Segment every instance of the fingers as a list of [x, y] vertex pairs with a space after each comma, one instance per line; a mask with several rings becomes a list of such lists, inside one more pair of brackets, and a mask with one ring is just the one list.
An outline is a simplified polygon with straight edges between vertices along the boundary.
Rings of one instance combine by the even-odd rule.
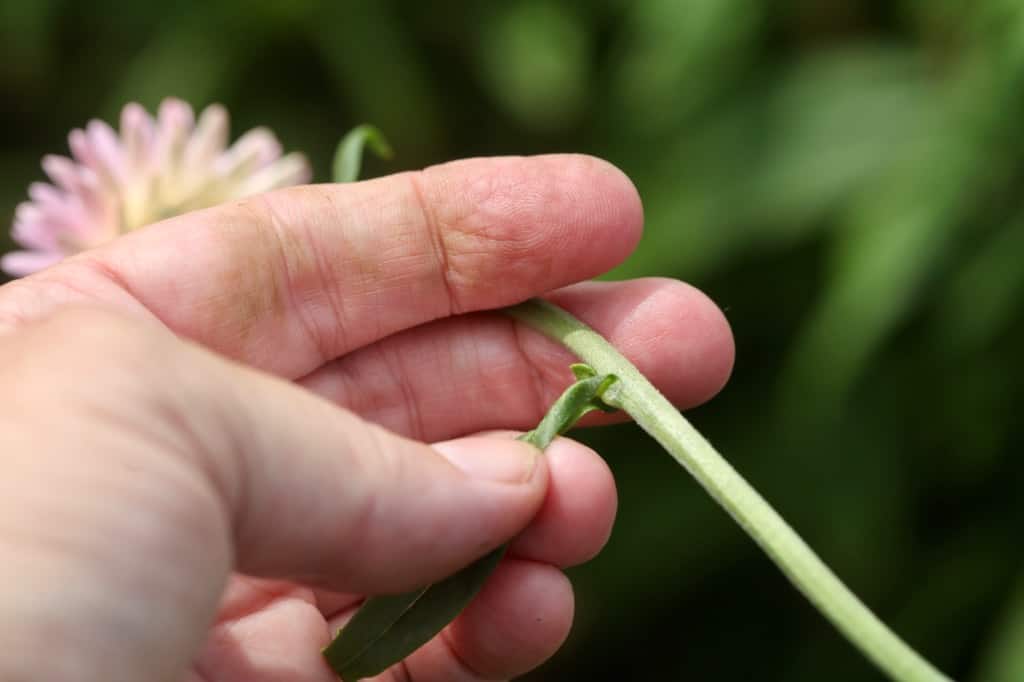
[[[567, 566], [587, 560], [603, 546], [609, 534], [615, 510], [614, 483], [609, 470], [597, 454], [580, 444], [564, 438], [556, 440], [545, 452], [550, 474], [549, 491], [543, 507], [527, 528], [513, 541], [507, 556], [479, 594], [450, 627], [382, 678], [386, 680], [422, 682], [450, 682], [507, 679], [531, 670], [551, 656], [564, 641], [572, 621], [573, 599], [571, 586], [557, 566]], [[329, 620], [331, 633], [336, 632], [354, 613], [356, 606], [349, 595], [322, 595], [317, 600]], [[488, 437], [502, 438], [507, 436], [494, 434]]]
[[505, 680], [525, 673], [549, 659], [563, 643], [572, 625], [574, 602], [571, 583], [556, 566], [571, 566], [593, 557], [608, 539], [615, 511], [614, 481], [606, 465], [593, 451], [568, 439], [558, 439], [545, 451], [550, 473], [549, 493], [540, 512], [511, 545], [509, 554], [473, 601], [444, 632], [404, 661], [404, 676], [392, 671], [393, 679], [417, 682], [476, 682], [482, 680]]
[[5, 476], [0, 481], [0, 579], [19, 586], [19, 599], [0, 605], [0, 630], [31, 639], [33, 621], [51, 634], [37, 641], [68, 638], [69, 656], [79, 642], [92, 661], [123, 645], [132, 651], [120, 673], [103, 679], [142, 679], [140, 668], [194, 651], [196, 635], [209, 621], [230, 567], [252, 575], [293, 579], [341, 591], [383, 592], [404, 590], [445, 576], [519, 532], [539, 510], [548, 481], [545, 460], [526, 444], [489, 437], [451, 441], [435, 449], [385, 432], [285, 381], [228, 362], [196, 346], [181, 342], [161, 328], [110, 313], [69, 311], [0, 340], [2, 383], [19, 386], [17, 400], [4, 407]]
[[465, 438], [431, 447], [395, 436], [290, 384], [243, 368], [224, 364], [219, 378], [211, 366], [210, 376], [229, 389], [206, 408], [221, 422], [212, 426], [229, 434], [233, 448], [208, 465], [232, 515], [237, 569], [255, 575], [294, 579], [309, 584], [350, 591], [375, 593], [405, 590], [447, 575], [493, 548], [522, 529], [536, 513], [545, 495], [548, 468], [533, 447], [509, 439]]
[[[566, 568], [585, 562], [598, 553], [607, 541], [611, 531], [617, 507], [615, 484], [612, 474], [606, 463], [596, 452], [580, 443], [567, 438], [558, 438], [543, 452], [549, 473], [548, 491], [542, 506], [526, 528], [511, 543], [506, 556]], [[362, 599], [359, 595], [316, 590], [316, 605], [328, 619], [351, 611]], [[512, 433], [491, 433], [488, 438], [509, 439]]]
[[[522, 561], [511, 560], [504, 563], [495, 573], [478, 596], [442, 636], [451, 656], [480, 679], [506, 679], [523, 674], [549, 658], [564, 642], [571, 628], [574, 605], [571, 583], [562, 572], [548, 565]], [[431, 676], [445, 661], [423, 654], [421, 661], [412, 656], [407, 664], [415, 680], [446, 679], [438, 676]]]
[[[458, 434], [496, 428], [532, 429], [560, 392], [573, 380], [568, 366], [577, 359], [558, 344], [499, 315], [476, 315], [442, 320], [397, 334], [327, 365], [301, 381], [303, 385], [389, 429], [427, 441], [452, 437]], [[731, 370], [735, 350], [729, 326], [719, 308], [697, 289], [673, 280], [646, 279], [627, 282], [579, 284], [556, 292], [550, 297], [600, 331], [676, 404], [684, 408], [706, 401], [723, 386]]]
[[545, 451], [549, 474], [548, 493], [540, 510], [524, 531], [514, 539], [509, 549], [509, 556], [521, 558], [565, 568], [580, 564], [593, 558], [605, 545], [611, 533], [617, 507], [617, 497], [614, 479], [608, 466], [598, 454], [586, 446], [566, 438], [558, 438]]
[[499, 307], [603, 272], [622, 260], [638, 241], [642, 217], [637, 193], [623, 173], [592, 157], [561, 155], [529, 158], [474, 159], [351, 185], [323, 185], [293, 188], [165, 221], [8, 287], [0, 298], [0, 327], [45, 314], [56, 305], [73, 301], [104, 301], [132, 311], [147, 310], [176, 332], [235, 359], [295, 379], [323, 363], [388, 334], [454, 313]]
[[[401, 663], [379, 677], [380, 682], [478, 682], [509, 679], [533, 669], [552, 656], [568, 635], [572, 622], [574, 603], [571, 585], [563, 573], [550, 565], [507, 558], [490, 577], [480, 593], [448, 628]], [[349, 612], [330, 621], [332, 633], [340, 628], [353, 614]]]
[[290, 583], [234, 577], [229, 584], [217, 621], [210, 630], [202, 649], [193, 658], [194, 675], [185, 682], [337, 682], [337, 678], [325, 664], [321, 650], [329, 641], [323, 616], [312, 602], [309, 590]]

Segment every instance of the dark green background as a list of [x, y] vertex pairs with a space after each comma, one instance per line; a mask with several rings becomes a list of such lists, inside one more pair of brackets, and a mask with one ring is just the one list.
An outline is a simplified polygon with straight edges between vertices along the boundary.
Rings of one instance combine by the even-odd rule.
[[[0, 176], [0, 213], [9, 217], [46, 152], [66, 153], [65, 132], [96, 115], [112, 121], [123, 102], [136, 99], [151, 107], [167, 94], [228, 105], [237, 131], [267, 123], [290, 148], [307, 151], [324, 179], [334, 143], [348, 127], [369, 120], [384, 129], [400, 154], [394, 163], [369, 162], [367, 171], [376, 174], [471, 155], [581, 150], [608, 158], [632, 175], [646, 203], [647, 231], [638, 252], [612, 276], [663, 275], [683, 278], [705, 289], [726, 310], [739, 342], [735, 377], [719, 398], [690, 414], [695, 422], [868, 603], [938, 665], [960, 680], [1024, 680], [1023, 463], [1018, 425], [1024, 390], [1024, 135], [1024, 4], [1016, 0], [835, 0], [464, 1], [189, 0], [155, 3], [0, 0]], [[620, 482], [622, 512], [606, 553], [572, 573], [578, 590], [578, 620], [569, 644], [529, 680], [873, 680], [879, 677], [806, 603], [687, 475], [631, 427], [586, 434], [608, 456]]]

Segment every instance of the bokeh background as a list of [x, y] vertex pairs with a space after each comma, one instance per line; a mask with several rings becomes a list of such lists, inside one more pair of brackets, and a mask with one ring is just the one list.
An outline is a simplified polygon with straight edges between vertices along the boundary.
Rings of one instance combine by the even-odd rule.
[[[173, 93], [199, 106], [220, 100], [232, 111], [236, 132], [263, 123], [277, 131], [287, 148], [307, 151], [323, 179], [338, 135], [359, 122], [374, 122], [399, 150], [395, 162], [369, 161], [371, 175], [472, 155], [581, 150], [608, 158], [632, 175], [646, 203], [647, 232], [637, 253], [610, 276], [673, 275], [701, 286], [725, 309], [737, 336], [735, 376], [722, 395], [689, 416], [879, 614], [936, 663], [960, 680], [1024, 681], [1024, 463], [1019, 425], [1024, 394], [1024, 4], [1016, 0], [576, 0], [434, 0], [178, 0], [172, 3], [51, 0], [0, 0], [0, 215], [7, 221], [46, 152], [66, 153], [65, 132], [96, 115], [114, 122], [121, 104], [133, 99], [150, 106]], [[564, 650], [528, 680], [874, 680], [880, 677], [789, 585], [743, 534], [672, 461], [630, 426], [584, 434], [607, 455], [621, 485], [621, 514], [607, 552], [572, 573], [578, 592], [578, 622]]]

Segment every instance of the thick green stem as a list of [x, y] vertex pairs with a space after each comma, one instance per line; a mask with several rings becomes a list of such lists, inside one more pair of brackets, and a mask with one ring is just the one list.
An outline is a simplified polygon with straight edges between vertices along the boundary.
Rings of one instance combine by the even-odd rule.
[[604, 401], [627, 412], [681, 464], [766, 552], [802, 593], [862, 652], [894, 680], [910, 682], [933, 682], [949, 679], [918, 654], [896, 635], [853, 594], [779, 515], [637, 369], [597, 333], [562, 309], [544, 301], [532, 300], [505, 310], [507, 314], [565, 345], [600, 374], [615, 374], [619, 380], [604, 395]]

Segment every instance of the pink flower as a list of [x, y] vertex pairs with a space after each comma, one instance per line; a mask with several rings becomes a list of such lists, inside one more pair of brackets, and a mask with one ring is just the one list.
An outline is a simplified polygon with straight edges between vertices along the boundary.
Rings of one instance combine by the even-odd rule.
[[12, 252], [0, 258], [0, 267], [15, 277], [35, 272], [78, 252], [109, 241], [118, 235], [171, 216], [280, 187], [308, 182], [312, 173], [304, 156], [294, 153], [283, 156], [279, 142], [267, 128], [251, 129], [228, 148], [228, 114], [222, 106], [215, 104], [204, 109], [196, 122], [191, 106], [181, 100], [168, 98], [162, 102], [155, 120], [139, 104], [129, 104], [122, 110], [119, 134], [103, 121], [94, 120], [69, 134], [69, 145], [74, 159], [48, 154], [41, 165], [54, 184], [36, 182], [28, 189], [30, 199], [17, 207], [11, 236], [27, 250]]

